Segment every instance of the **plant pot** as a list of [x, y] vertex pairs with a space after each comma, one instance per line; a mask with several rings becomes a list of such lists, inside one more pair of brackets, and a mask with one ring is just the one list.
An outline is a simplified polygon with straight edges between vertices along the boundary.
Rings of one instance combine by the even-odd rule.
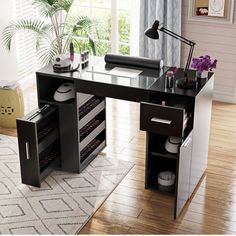
[[197, 78], [203, 79], [204, 78], [208, 78], [208, 71], [198, 71], [196, 72]]

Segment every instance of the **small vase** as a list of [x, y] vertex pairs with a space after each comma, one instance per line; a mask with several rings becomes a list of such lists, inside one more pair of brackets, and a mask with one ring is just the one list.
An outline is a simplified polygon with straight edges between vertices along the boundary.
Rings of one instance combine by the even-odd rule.
[[205, 82], [206, 83], [208, 79], [208, 71], [197, 71], [196, 74], [198, 86], [200, 87], [204, 86]]
[[204, 78], [208, 78], [208, 71], [204, 70], [205, 71], [198, 71], [196, 72], [197, 78], [203, 79]]

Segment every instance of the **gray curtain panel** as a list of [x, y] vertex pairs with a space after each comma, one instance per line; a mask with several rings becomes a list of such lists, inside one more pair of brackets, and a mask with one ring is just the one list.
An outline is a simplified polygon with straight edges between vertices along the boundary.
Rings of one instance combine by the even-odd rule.
[[182, 4], [182, 0], [141, 0], [140, 13], [140, 56], [148, 57], [155, 59], [163, 59], [166, 66], [180, 66], [180, 55], [181, 45], [180, 41], [170, 36], [160, 32], [160, 39], [158, 40], [150, 39], [144, 35], [144, 31], [149, 27], [151, 27], [154, 21], [157, 20], [166, 28], [176, 33], [181, 35], [181, 18]]

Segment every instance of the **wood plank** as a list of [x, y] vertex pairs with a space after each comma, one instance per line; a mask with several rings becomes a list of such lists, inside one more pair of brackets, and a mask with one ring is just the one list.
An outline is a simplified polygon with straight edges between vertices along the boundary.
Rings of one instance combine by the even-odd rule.
[[114, 223], [111, 223], [94, 217], [87, 223], [86, 228], [81, 230], [80, 233], [81, 234], [85, 234], [91, 230], [92, 230], [93, 233], [102, 234], [127, 234], [130, 227], [129, 226], [125, 226]]

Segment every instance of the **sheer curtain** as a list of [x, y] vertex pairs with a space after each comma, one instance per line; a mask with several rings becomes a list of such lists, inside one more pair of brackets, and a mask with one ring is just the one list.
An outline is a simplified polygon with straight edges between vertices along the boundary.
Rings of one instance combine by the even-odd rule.
[[163, 59], [166, 66], [180, 66], [180, 41], [173, 38], [161, 32], [160, 33], [160, 40], [155, 40], [147, 38], [144, 34], [145, 29], [152, 26], [152, 25], [155, 20], [159, 20], [162, 25], [166, 28], [178, 34], [181, 34], [181, 18], [182, 0], [141, 0], [140, 5], [140, 44], [139, 42], [140, 50], [140, 56], [143, 56], [155, 59]]
[[[16, 45], [17, 61], [18, 79], [34, 78], [35, 76], [35, 72], [39, 67], [38, 59], [37, 54], [35, 48], [35, 39], [30, 32], [22, 31], [16, 35]], [[37, 19], [37, 9], [32, 5], [32, 1], [26, 0], [14, 0], [14, 18], [17, 19]]]

